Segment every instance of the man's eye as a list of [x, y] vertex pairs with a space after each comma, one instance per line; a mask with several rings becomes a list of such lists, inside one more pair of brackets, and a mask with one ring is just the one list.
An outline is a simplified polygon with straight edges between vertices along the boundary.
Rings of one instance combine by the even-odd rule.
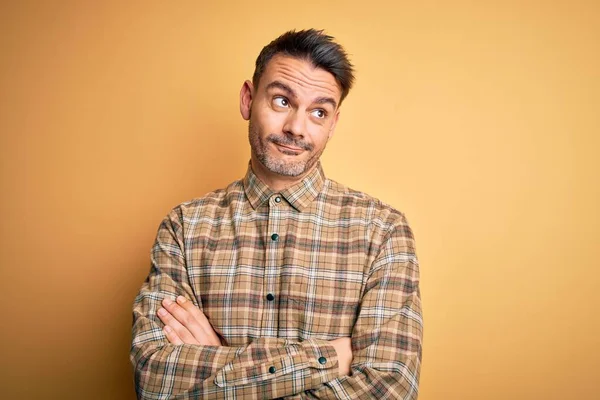
[[275, 97], [273, 101], [276, 106], [286, 108], [289, 106], [289, 102], [286, 98], [282, 97]]
[[327, 114], [324, 110], [320, 109], [318, 109], [313, 111], [312, 110], [312, 114], [318, 118], [321, 119], [325, 118]]

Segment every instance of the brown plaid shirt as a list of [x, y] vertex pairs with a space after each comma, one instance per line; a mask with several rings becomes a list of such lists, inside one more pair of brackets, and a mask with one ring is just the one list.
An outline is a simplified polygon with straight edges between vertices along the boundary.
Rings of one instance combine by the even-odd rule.
[[[250, 167], [243, 180], [175, 208], [160, 225], [151, 256], [151, 271], [135, 300], [131, 359], [134, 365], [138, 397], [146, 399], [268, 399], [284, 397], [292, 399], [417, 399], [421, 354], [422, 326], [418, 266], [412, 233], [403, 214], [367, 195], [349, 189], [325, 177], [320, 165], [301, 182], [276, 194], [256, 177]], [[162, 331], [163, 324], [156, 315], [163, 297], [183, 295], [200, 307], [227, 346], [174, 345], [169, 343]], [[328, 341], [340, 337], [352, 337], [352, 375], [339, 377], [337, 355]]]

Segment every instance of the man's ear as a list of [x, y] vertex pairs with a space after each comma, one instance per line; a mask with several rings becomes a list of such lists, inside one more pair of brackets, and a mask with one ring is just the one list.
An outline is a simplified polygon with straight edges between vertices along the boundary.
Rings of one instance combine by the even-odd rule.
[[339, 108], [336, 112], [329, 130], [328, 136], [328, 140], [330, 140], [334, 134], [335, 130], [339, 117], [340, 113]]
[[246, 80], [243, 84], [240, 93], [240, 112], [244, 120], [249, 120], [251, 112], [251, 107], [254, 94], [254, 89], [253, 84], [250, 80]]

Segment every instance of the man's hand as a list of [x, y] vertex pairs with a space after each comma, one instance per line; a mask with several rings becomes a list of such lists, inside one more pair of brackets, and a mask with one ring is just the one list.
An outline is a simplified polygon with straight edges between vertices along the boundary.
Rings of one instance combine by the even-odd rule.
[[170, 343], [178, 345], [183, 344], [192, 344], [212, 346], [222, 346], [221, 341], [206, 317], [193, 303], [182, 296], [178, 296], [175, 303], [166, 297], [162, 302], [163, 308], [159, 309], [157, 313], [162, 322], [166, 325], [163, 330]]
[[347, 337], [339, 338], [329, 341], [334, 347], [338, 356], [338, 360], [340, 376], [351, 376], [351, 371], [350, 367], [352, 362], [353, 357], [351, 343], [351, 339]]

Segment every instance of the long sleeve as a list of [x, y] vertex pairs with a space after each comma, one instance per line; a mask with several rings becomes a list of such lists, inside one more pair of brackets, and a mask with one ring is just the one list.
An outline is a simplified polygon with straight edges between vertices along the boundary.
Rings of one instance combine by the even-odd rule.
[[181, 295], [193, 301], [196, 306], [203, 308], [189, 283], [185, 259], [183, 227], [181, 214], [176, 209], [161, 223], [152, 252], [150, 273], [134, 302], [131, 358], [135, 371], [136, 390], [139, 399], [176, 399], [199, 398], [205, 399], [230, 398], [275, 398], [288, 396], [318, 387], [323, 383], [338, 377], [338, 362], [335, 350], [327, 341], [314, 339], [298, 342], [274, 338], [261, 338], [241, 347], [185, 345], [174, 345], [169, 343], [162, 331], [163, 324], [156, 314], [163, 298]]
[[372, 265], [361, 302], [359, 315], [353, 330], [352, 337], [353, 360], [351, 366], [352, 374], [328, 382], [315, 389], [288, 398], [299, 399], [417, 399], [422, 349], [422, 319], [419, 286], [418, 262], [415, 253], [413, 236], [404, 217], [386, 239], [378, 256]]

